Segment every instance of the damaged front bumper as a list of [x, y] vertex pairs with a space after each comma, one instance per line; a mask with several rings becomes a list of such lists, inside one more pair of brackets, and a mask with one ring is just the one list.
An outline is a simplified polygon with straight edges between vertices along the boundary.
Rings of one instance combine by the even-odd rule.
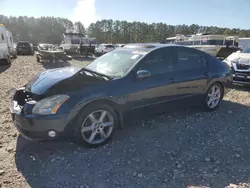
[[24, 88], [21, 88], [17, 90], [16, 91], [11, 102], [10, 108], [10, 112], [11, 112], [13, 122], [16, 128], [23, 137], [30, 140], [40, 140], [55, 139], [61, 137], [65, 135], [65, 131], [64, 130], [66, 126], [66, 121], [68, 117], [68, 114], [48, 115], [42, 115], [32, 114], [32, 110], [36, 103], [32, 102], [27, 102], [27, 96], [30, 97], [30, 95], [25, 92]]

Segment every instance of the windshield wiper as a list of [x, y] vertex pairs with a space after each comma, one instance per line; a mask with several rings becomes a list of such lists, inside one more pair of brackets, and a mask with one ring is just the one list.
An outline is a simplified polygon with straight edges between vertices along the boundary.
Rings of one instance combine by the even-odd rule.
[[84, 71], [87, 72], [96, 77], [98, 77], [104, 80], [108, 80], [106, 79], [110, 80], [113, 78], [107, 75], [104, 75], [104, 74], [93, 71], [89, 69], [83, 68], [79, 71], [80, 73]]

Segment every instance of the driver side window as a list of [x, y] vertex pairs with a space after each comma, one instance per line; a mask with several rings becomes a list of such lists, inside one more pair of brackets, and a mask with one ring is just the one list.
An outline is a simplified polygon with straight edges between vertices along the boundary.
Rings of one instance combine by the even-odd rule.
[[172, 72], [174, 69], [174, 54], [172, 51], [172, 49], [167, 47], [168, 48], [163, 48], [157, 49], [149, 53], [140, 63], [138, 68], [140, 69], [138, 70], [147, 70], [151, 72], [151, 75], [155, 75], [162, 74], [169, 72]]

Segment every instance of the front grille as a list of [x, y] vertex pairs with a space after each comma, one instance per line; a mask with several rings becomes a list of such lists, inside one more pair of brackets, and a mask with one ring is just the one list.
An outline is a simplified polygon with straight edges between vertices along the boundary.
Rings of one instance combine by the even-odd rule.
[[237, 69], [246, 70], [250, 69], [250, 65], [241, 64], [237, 64]]

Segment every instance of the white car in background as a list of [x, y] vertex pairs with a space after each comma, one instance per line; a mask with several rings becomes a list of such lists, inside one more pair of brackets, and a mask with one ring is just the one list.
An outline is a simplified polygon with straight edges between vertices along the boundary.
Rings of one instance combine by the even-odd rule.
[[95, 54], [98, 55], [103, 55], [104, 54], [112, 51], [116, 48], [115, 45], [111, 44], [100, 44], [95, 50]]
[[243, 50], [235, 52], [228, 56], [224, 61], [226, 63], [231, 67], [231, 69], [233, 77], [233, 81], [234, 83], [243, 84], [250, 84], [250, 47], [247, 47], [243, 49]]

